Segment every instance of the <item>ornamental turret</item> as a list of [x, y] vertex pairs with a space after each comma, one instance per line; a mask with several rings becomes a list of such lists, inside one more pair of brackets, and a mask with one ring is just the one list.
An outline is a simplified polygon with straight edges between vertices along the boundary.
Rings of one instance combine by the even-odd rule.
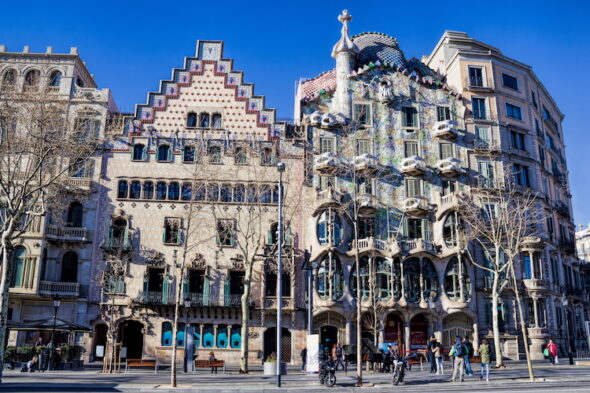
[[335, 104], [333, 111], [343, 113], [346, 117], [351, 118], [352, 114], [352, 101], [349, 76], [354, 69], [356, 59], [356, 55], [359, 51], [359, 49], [349, 36], [348, 29], [348, 23], [353, 19], [346, 9], [337, 18], [342, 23], [341, 36], [340, 40], [334, 45], [332, 52], [332, 57], [336, 59], [336, 88], [334, 100]]

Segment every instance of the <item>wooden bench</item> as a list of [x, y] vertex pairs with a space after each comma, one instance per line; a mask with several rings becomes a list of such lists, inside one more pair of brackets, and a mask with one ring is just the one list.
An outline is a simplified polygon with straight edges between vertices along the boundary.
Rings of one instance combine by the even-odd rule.
[[126, 362], [125, 373], [129, 373], [129, 368], [151, 367], [155, 368], [154, 369], [154, 373], [157, 373], [156, 361], [151, 359], [126, 359]]
[[215, 361], [207, 360], [194, 360], [195, 368], [205, 368], [218, 367], [222, 368], [224, 375], [226, 371], [225, 365], [225, 361], [223, 360], [213, 360]]

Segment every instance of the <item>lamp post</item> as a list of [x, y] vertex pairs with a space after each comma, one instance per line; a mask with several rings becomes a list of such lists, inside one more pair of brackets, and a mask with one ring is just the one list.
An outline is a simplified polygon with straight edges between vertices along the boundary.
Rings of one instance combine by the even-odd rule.
[[55, 350], [55, 335], [56, 325], [57, 313], [59, 308], [61, 304], [61, 300], [57, 294], [54, 294], [52, 300], [53, 298], [54, 315], [54, 319], [52, 332], [51, 343], [51, 349], [49, 361], [48, 366], [48, 370], [52, 368], [53, 357]]
[[568, 310], [569, 302], [565, 294], [562, 294], [561, 300], [565, 310], [566, 332], [567, 345], [568, 351], [568, 355], [569, 363], [570, 365], [574, 365], [572, 350], [569, 326]]
[[[187, 295], [184, 299], [183, 303], [185, 310], [186, 315], [186, 319], [184, 331], [184, 373], [188, 372], [189, 363], [193, 359], [189, 359], [188, 342], [188, 334], [187, 336], [189, 321], [189, 317], [188, 313], [191, 305], [191, 298]], [[190, 352], [192, 353], [192, 349]]]
[[281, 387], [281, 361], [282, 321], [282, 262], [283, 240], [283, 219], [282, 215], [283, 203], [283, 189], [282, 176], [286, 166], [282, 161], [277, 164], [277, 170], [279, 173], [278, 207], [278, 232], [277, 239], [278, 243], [277, 252], [277, 295], [277, 335], [276, 339], [277, 351], [277, 382], [276, 380], [277, 387]]
[[307, 284], [307, 293], [308, 297], [307, 308], [307, 319], [308, 335], [312, 334], [313, 325], [312, 316], [313, 300], [312, 281], [313, 273], [312, 275], [313, 265], [310, 261], [311, 254], [309, 250], [305, 250], [304, 255], [304, 261], [301, 268], [306, 274]]

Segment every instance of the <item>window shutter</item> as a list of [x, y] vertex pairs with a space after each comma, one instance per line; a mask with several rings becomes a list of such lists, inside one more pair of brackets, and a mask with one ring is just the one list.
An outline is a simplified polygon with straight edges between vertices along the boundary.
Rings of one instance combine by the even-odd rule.
[[172, 161], [172, 157], [173, 149], [172, 147], [169, 147], [167, 157], [167, 161]]
[[403, 221], [403, 227], [402, 229], [403, 235], [406, 239], [408, 236], [408, 218], [404, 218]]
[[430, 222], [428, 219], [423, 219], [422, 222], [423, 240], [428, 241], [432, 240], [431, 239]]
[[106, 240], [106, 243], [107, 247], [112, 247], [114, 243], [113, 232], [113, 228], [111, 224], [108, 229], [108, 236]]
[[288, 245], [290, 246], [292, 244], [291, 231], [290, 227], [288, 227], [285, 229], [284, 238], [284, 245]]
[[165, 243], [166, 243], [166, 229], [164, 228], [162, 232], [162, 242]]
[[[128, 225], [126, 225], [124, 231], [123, 236], [124, 236], [122, 245], [125, 247], [129, 246], [129, 240]], [[110, 227], [110, 231], [111, 235], [110, 235], [112, 238], [112, 227]]]
[[190, 289], [189, 282], [189, 277], [187, 276], [184, 280], [183, 278], [182, 291], [182, 300], [188, 296], [189, 294]]
[[179, 229], [178, 231], [177, 238], [177, 244], [183, 244], [184, 242], [184, 231]]
[[227, 305], [229, 304], [230, 300], [230, 283], [229, 279], [226, 279], [224, 282], [224, 304]]
[[145, 275], [144, 273], [143, 291], [144, 294], [148, 293], [149, 275], [147, 270]]
[[170, 285], [168, 272], [167, 274], [166, 272], [163, 277], [162, 294], [162, 304], [169, 304], [168, 299], [170, 291], [169, 290]]
[[145, 161], [147, 160], [147, 146], [144, 146], [142, 152], [142, 160]]
[[203, 285], [203, 305], [208, 306], [210, 305], [210, 283], [208, 279], [208, 277], [205, 277]]
[[273, 244], [273, 231], [271, 228], [267, 233], [267, 244], [269, 245]]

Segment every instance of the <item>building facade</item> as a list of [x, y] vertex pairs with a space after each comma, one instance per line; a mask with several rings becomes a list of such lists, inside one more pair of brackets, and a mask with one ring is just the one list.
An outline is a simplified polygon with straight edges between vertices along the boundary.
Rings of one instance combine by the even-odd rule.
[[[89, 311], [88, 298], [91, 288], [90, 272], [97, 255], [98, 202], [102, 191], [98, 186], [102, 157], [100, 151], [82, 166], [70, 172], [65, 180], [65, 208], [42, 216], [37, 216], [14, 249], [8, 318], [15, 322], [28, 322], [52, 317], [54, 312], [52, 299], [55, 295], [61, 298], [61, 304], [57, 312], [58, 318], [85, 326], [96, 317]], [[27, 46], [22, 52], [11, 52], [4, 46], [0, 46], [0, 90], [3, 100], [10, 100], [16, 96], [11, 94], [27, 91], [44, 96], [48, 103], [63, 104], [67, 115], [76, 127], [103, 135], [109, 114], [118, 111], [109, 89], [99, 89], [74, 47], [68, 54], [54, 53], [49, 46], [45, 53], [31, 53]], [[38, 332], [23, 332], [11, 331], [8, 340], [8, 345], [31, 345], [37, 340]], [[85, 339], [82, 335], [57, 337], [57, 343], [83, 345]], [[45, 343], [49, 343], [50, 331], [42, 333]], [[9, 105], [19, 102], [2, 102]], [[3, 122], [0, 127], [9, 125]]]

